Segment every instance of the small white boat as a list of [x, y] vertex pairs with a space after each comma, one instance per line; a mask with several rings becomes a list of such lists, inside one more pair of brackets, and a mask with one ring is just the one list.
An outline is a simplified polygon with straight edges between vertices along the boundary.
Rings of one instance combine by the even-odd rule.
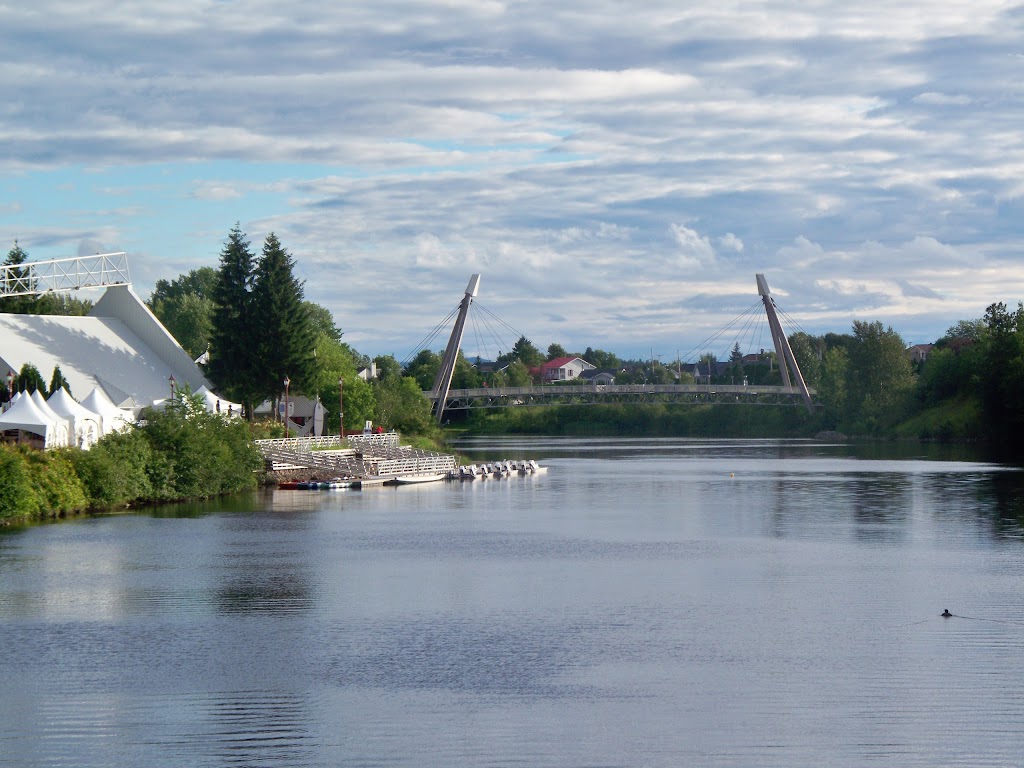
[[320, 483], [320, 489], [335, 490], [352, 487], [353, 481], [349, 480], [345, 480], [338, 478]]
[[534, 460], [531, 460], [528, 462], [530, 474], [538, 474], [546, 472], [548, 468], [541, 466]]
[[400, 475], [394, 478], [395, 482], [399, 484], [415, 484], [439, 481], [444, 480], [446, 476], [444, 473], [436, 473], [432, 474]]

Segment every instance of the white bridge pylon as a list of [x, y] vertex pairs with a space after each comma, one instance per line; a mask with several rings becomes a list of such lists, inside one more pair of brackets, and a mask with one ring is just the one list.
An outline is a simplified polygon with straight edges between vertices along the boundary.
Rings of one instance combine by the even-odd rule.
[[434, 382], [430, 396], [435, 402], [435, 413], [438, 424], [442, 423], [445, 405], [448, 396], [462, 341], [466, 320], [472, 303], [478, 292], [480, 278], [480, 274], [474, 274], [470, 279], [463, 298], [459, 306], [459, 311], [447, 346], [442, 358], [441, 364]]
[[759, 294], [764, 305], [775, 349], [784, 386], [792, 388], [794, 380], [806, 406], [812, 414], [814, 410], [812, 399], [787, 337], [782, 328], [777, 313], [775, 303], [763, 273], [757, 273], [756, 278]]
[[96, 255], [16, 264], [0, 267], [0, 297], [8, 297], [37, 295], [59, 291], [69, 291], [83, 288], [130, 284], [127, 255], [123, 252]]

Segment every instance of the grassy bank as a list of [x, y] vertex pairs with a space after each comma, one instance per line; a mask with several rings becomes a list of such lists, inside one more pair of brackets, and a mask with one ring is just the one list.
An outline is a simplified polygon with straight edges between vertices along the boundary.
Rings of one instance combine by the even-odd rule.
[[535, 434], [571, 436], [726, 437], [767, 438], [812, 436], [818, 429], [818, 420], [802, 409], [789, 406], [749, 406], [714, 405], [700, 406], [661, 404], [612, 406], [596, 405], [510, 408], [491, 411], [475, 411], [456, 426], [468, 434]]

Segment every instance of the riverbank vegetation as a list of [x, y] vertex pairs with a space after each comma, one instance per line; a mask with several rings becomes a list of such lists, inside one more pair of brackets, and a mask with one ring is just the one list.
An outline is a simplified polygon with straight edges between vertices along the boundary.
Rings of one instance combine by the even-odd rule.
[[184, 392], [161, 411], [145, 410], [143, 422], [123, 432], [105, 436], [89, 450], [66, 448], [41, 451], [24, 446], [0, 444], [0, 523], [58, 518], [78, 512], [114, 510], [166, 502], [203, 498], [257, 488], [264, 461], [253, 443], [250, 427], [245, 421], [207, 412], [200, 400]]

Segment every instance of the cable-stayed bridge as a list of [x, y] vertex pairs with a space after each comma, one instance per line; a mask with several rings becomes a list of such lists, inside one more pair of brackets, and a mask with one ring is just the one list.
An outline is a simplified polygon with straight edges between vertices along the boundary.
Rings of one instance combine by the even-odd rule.
[[440, 423], [448, 411], [529, 406], [646, 403], [706, 404], [802, 405], [813, 413], [816, 392], [807, 386], [779, 318], [778, 309], [763, 274], [756, 274], [759, 298], [768, 324], [778, 363], [782, 384], [773, 386], [740, 384], [625, 384], [555, 383], [522, 387], [485, 387], [473, 389], [452, 389], [451, 384], [469, 311], [479, 290], [480, 275], [473, 275], [458, 307], [447, 319], [455, 315], [455, 323], [432, 388], [423, 394], [431, 401], [434, 415]]

